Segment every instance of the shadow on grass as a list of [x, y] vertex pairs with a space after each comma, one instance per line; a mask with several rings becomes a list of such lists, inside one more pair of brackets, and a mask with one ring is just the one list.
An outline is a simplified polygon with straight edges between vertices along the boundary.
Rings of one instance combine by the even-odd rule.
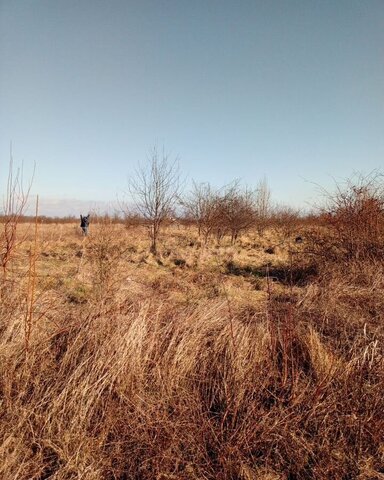
[[317, 267], [313, 265], [286, 267], [275, 267], [267, 264], [260, 267], [255, 267], [250, 265], [240, 266], [231, 261], [226, 263], [226, 273], [232, 275], [248, 277], [266, 278], [268, 277], [275, 281], [282, 283], [284, 285], [289, 285], [304, 286], [311, 282], [318, 273]]

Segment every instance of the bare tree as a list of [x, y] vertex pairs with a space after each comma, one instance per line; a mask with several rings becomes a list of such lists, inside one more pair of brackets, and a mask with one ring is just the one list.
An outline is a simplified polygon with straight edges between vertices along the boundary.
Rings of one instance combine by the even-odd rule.
[[268, 220], [270, 216], [271, 212], [271, 192], [265, 177], [261, 180], [260, 180], [256, 188], [256, 209], [257, 221], [256, 223], [258, 232], [261, 236], [268, 224]]
[[254, 224], [256, 216], [255, 203], [255, 192], [247, 188], [241, 187], [240, 182], [237, 180], [222, 188], [216, 195], [216, 206], [215, 225], [216, 237], [219, 242], [226, 234], [230, 236], [233, 245], [240, 234], [245, 232]]
[[140, 165], [136, 171], [136, 175], [129, 180], [129, 190], [133, 198], [134, 203], [139, 213], [147, 221], [151, 245], [150, 246], [150, 251], [155, 254], [157, 253], [157, 242], [161, 227], [167, 217], [171, 215], [177, 202], [180, 188], [180, 176], [178, 163], [178, 159], [171, 161], [168, 155], [164, 151], [160, 154], [155, 146], [149, 154], [146, 165]]
[[185, 196], [181, 199], [181, 203], [184, 208], [184, 216], [196, 223], [199, 237], [203, 236], [205, 243], [206, 243], [214, 227], [214, 220], [216, 213], [216, 192], [214, 191], [209, 183], [202, 183], [198, 184], [193, 181], [192, 190]]
[[199, 236], [203, 236], [205, 243], [211, 235], [215, 235], [218, 242], [226, 235], [231, 235], [231, 242], [234, 243], [238, 237], [240, 233], [245, 231], [253, 225], [256, 217], [255, 204], [256, 197], [254, 192], [246, 188], [242, 189], [238, 180], [220, 189], [214, 189], [207, 183], [195, 184], [194, 182], [192, 191], [183, 199], [182, 203], [185, 209], [185, 216], [197, 223]]

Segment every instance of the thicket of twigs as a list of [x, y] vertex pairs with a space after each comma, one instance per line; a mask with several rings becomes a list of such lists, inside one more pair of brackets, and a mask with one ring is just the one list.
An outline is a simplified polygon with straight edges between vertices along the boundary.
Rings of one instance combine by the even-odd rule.
[[348, 180], [343, 184], [336, 185], [335, 192], [325, 192], [326, 200], [326, 205], [321, 208], [319, 222], [326, 228], [313, 237], [313, 246], [317, 253], [336, 261], [344, 261], [364, 259], [383, 259], [384, 253], [384, 177], [376, 172], [368, 176], [358, 176]]

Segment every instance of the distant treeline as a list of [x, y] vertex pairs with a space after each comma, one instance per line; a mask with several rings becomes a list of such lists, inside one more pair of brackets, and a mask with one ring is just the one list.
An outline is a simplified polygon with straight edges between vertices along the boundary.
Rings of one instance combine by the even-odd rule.
[[[45, 224], [61, 224], [80, 223], [80, 213], [78, 217], [72, 215], [63, 217], [53, 216], [38, 215], [37, 218], [38, 223]], [[121, 216], [113, 214], [113, 215], [106, 214], [102, 215], [91, 214], [91, 218], [93, 223], [98, 223], [107, 220], [113, 223], [124, 223], [124, 218]], [[19, 223], [33, 223], [37, 220], [34, 215], [21, 215], [18, 219]], [[2, 214], [0, 217], [0, 223], [4, 223], [8, 220], [9, 216]]]
[[[78, 221], [77, 217], [74, 216], [58, 217], [43, 216], [39, 215], [37, 219], [39, 223], [53, 224], [56, 223], [73, 223]], [[25, 215], [21, 215], [18, 219], [18, 223], [30, 223], [35, 222], [36, 219], [35, 216]], [[0, 215], [0, 223], [5, 223], [8, 219], [9, 215]]]
[[[135, 226], [146, 225], [151, 222], [143, 216], [137, 213], [126, 213], [122, 214], [91, 214], [90, 218], [92, 223], [105, 223], [124, 224], [128, 226]], [[273, 223], [279, 220], [298, 220], [304, 223], [317, 223], [322, 220], [323, 214], [307, 213], [303, 213], [287, 207], [276, 208], [269, 216], [269, 221]], [[37, 221], [41, 224], [71, 224], [80, 222], [80, 213], [78, 217], [73, 215], [61, 217], [55, 216], [37, 215]], [[167, 223], [170, 224], [178, 223], [187, 226], [196, 224], [196, 220], [183, 212], [181, 212], [169, 218]], [[36, 219], [35, 215], [21, 215], [18, 219], [18, 223], [35, 223]], [[0, 223], [5, 223], [9, 220], [9, 216], [0, 213]]]

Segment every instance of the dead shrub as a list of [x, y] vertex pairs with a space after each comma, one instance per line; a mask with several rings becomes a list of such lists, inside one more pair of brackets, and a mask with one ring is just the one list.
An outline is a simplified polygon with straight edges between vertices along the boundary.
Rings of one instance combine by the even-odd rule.
[[375, 172], [367, 176], [359, 175], [347, 180], [343, 183], [337, 184], [334, 193], [324, 192], [327, 204], [321, 210], [321, 217], [323, 228], [313, 228], [310, 236], [311, 244], [309, 248], [315, 254], [326, 260], [341, 261], [372, 259], [382, 259], [384, 252], [384, 188], [383, 175]]

